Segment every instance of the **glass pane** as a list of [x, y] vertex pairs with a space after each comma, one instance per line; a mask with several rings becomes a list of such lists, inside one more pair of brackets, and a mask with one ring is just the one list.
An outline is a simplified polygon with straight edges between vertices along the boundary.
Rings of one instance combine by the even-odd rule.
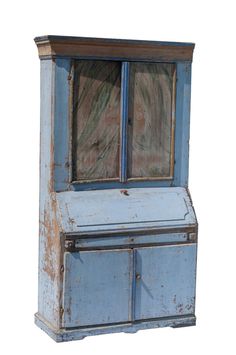
[[118, 178], [119, 174], [119, 141], [120, 103], [120, 63], [116, 62], [98, 61], [76, 61], [74, 69], [73, 104], [73, 180], [102, 180], [112, 178]]
[[173, 124], [172, 114], [174, 101], [174, 79], [175, 65], [163, 63], [130, 63], [129, 109], [128, 132], [128, 178], [145, 178], [143, 177], [158, 178], [171, 177], [172, 173], [172, 162], [173, 154], [172, 149], [173, 143], [172, 138]]

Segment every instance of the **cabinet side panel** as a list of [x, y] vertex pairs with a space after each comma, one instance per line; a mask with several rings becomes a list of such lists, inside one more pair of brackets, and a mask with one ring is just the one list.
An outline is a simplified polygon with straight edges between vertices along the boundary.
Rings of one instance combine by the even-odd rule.
[[176, 117], [175, 140], [175, 156], [174, 179], [174, 186], [181, 186], [188, 187], [188, 178], [189, 156], [189, 142], [190, 120], [190, 110], [191, 88], [191, 62], [185, 62], [181, 63], [177, 62], [177, 73], [176, 96]]
[[70, 92], [71, 74], [70, 76], [71, 63], [71, 59], [56, 59], [55, 72], [55, 109], [54, 132], [54, 187], [55, 191], [64, 191], [68, 189], [69, 182], [70, 176], [69, 177], [70, 165], [70, 138], [69, 140], [70, 133], [69, 110]]
[[59, 282], [58, 267], [60, 246], [58, 226], [56, 216], [56, 211], [55, 200], [52, 199], [53, 180], [53, 141], [52, 137], [53, 117], [54, 76], [54, 62], [50, 60], [41, 61], [41, 92], [40, 123], [41, 127], [40, 138], [40, 193], [39, 238], [39, 275], [38, 298], [38, 313], [56, 328], [59, 324], [58, 313], [59, 315]]

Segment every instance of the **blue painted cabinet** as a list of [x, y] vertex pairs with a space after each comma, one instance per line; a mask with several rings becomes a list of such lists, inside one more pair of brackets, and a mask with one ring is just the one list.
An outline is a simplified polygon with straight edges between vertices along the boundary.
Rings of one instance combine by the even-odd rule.
[[35, 39], [39, 52], [41, 67], [41, 126], [39, 246], [39, 284], [38, 311], [35, 316], [35, 323], [58, 342], [81, 339], [89, 335], [117, 332], [135, 332], [142, 329], [170, 326], [174, 327], [195, 325], [195, 300], [197, 241], [197, 222], [188, 188], [188, 166], [191, 66], [194, 45], [190, 43], [140, 41], [54, 36], [43, 36]]
[[82, 251], [74, 253], [65, 253], [64, 260], [65, 269], [63, 309], [63, 327], [75, 327], [100, 324], [125, 323], [137, 320], [194, 314], [195, 296], [196, 244], [182, 244], [180, 245], [167, 245], [122, 249]]

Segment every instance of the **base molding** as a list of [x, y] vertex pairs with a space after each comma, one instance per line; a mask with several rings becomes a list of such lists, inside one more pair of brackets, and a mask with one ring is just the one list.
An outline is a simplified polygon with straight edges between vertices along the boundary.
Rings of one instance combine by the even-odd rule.
[[130, 323], [97, 326], [95, 327], [90, 327], [67, 329], [56, 329], [51, 326], [46, 320], [41, 317], [39, 313], [35, 313], [35, 324], [44, 331], [54, 340], [57, 342], [62, 342], [76, 340], [80, 340], [87, 336], [103, 334], [123, 332], [128, 333], [135, 333], [140, 330], [156, 328], [165, 327], [169, 327], [176, 328], [196, 325], [196, 319], [195, 315], [190, 315], [170, 317], [161, 318], [153, 320], [138, 321]]

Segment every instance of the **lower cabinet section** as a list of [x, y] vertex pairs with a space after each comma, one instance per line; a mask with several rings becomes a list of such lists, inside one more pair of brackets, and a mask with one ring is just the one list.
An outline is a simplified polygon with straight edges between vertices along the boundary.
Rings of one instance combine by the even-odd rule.
[[64, 258], [63, 309], [64, 307], [62, 326], [67, 328], [130, 322], [173, 316], [180, 316], [194, 314], [195, 298], [196, 243], [169, 245], [101, 250], [66, 252]]

